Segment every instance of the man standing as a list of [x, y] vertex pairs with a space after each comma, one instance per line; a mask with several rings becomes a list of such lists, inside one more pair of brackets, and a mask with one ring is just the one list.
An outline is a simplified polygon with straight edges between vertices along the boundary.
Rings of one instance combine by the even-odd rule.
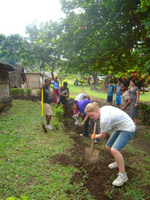
[[[53, 128], [50, 124], [51, 119], [52, 115], [52, 111], [50, 103], [51, 103], [50, 100], [50, 90], [49, 86], [51, 85], [51, 81], [48, 79], [45, 80], [45, 85], [43, 87], [43, 105], [44, 111], [46, 115], [47, 129], [53, 129]], [[41, 91], [42, 93], [42, 88]]]

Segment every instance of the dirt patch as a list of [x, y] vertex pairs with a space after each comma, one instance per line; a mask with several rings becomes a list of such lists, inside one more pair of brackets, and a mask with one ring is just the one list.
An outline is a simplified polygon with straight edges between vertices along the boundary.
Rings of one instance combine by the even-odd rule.
[[[106, 150], [100, 150], [100, 153], [103, 158], [102, 160], [98, 159], [97, 163], [91, 164], [85, 160], [85, 146], [87, 145], [86, 140], [88, 140], [87, 138], [83, 138], [78, 135], [83, 132], [82, 131], [78, 126], [72, 126], [73, 122], [69, 124], [69, 119], [68, 121], [66, 120], [65, 122], [66, 134], [69, 135], [70, 130], [76, 132], [76, 135], [72, 136], [71, 134], [70, 136], [75, 142], [72, 149], [68, 150], [71, 154], [71, 156], [68, 156], [64, 154], [54, 156], [50, 162], [50, 163], [57, 164], [55, 163], [65, 166], [71, 165], [79, 169], [79, 172], [75, 173], [73, 177], [70, 182], [71, 185], [75, 184], [84, 183], [81, 189], [80, 188], [80, 192], [86, 188], [88, 189], [89, 193], [93, 196], [95, 200], [119, 200], [121, 199], [121, 195], [119, 192], [118, 188], [113, 188], [111, 182], [116, 178], [116, 174], [118, 173], [117, 169], [115, 170], [111, 170], [107, 168], [108, 164], [112, 162], [113, 158], [104, 151]], [[128, 166], [127, 165], [128, 176], [130, 180], [135, 176], [136, 172]], [[132, 156], [132, 155], [125, 152], [124, 153], [126, 159]], [[70, 194], [74, 191], [66, 190], [66, 194]], [[124, 189], [125, 191], [125, 187], [123, 185]], [[86, 197], [83, 199], [86, 200]]]

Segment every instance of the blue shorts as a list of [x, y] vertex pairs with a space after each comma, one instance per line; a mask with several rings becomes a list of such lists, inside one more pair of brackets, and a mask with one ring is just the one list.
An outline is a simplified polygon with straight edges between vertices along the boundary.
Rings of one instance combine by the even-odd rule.
[[135, 133], [135, 132], [124, 131], [116, 130], [118, 131], [114, 131], [113, 133], [106, 144], [106, 146], [112, 147], [118, 150], [119, 151], [127, 144], [128, 144], [130, 140], [131, 140]]
[[107, 96], [107, 102], [112, 102], [113, 100], [113, 96]]
[[121, 96], [119, 95], [120, 96], [116, 96], [116, 105], [120, 105], [121, 103]]

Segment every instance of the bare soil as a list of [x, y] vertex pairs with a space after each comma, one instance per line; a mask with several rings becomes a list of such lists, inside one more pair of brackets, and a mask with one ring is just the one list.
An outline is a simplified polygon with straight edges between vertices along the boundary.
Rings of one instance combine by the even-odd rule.
[[[76, 142], [70, 150], [71, 156], [63, 155], [65, 154], [59, 155], [57, 155], [49, 162], [54, 163], [58, 163], [64, 166], [69, 165], [71, 165], [79, 169], [80, 172], [75, 173], [73, 177], [70, 182], [70, 184], [74, 184], [74, 183], [78, 184], [82, 182], [84, 182], [82, 189], [81, 188], [80, 193], [86, 188], [93, 197], [96, 200], [118, 200], [122, 199], [122, 196], [119, 190], [119, 188], [111, 188], [113, 187], [111, 183], [116, 177], [117, 172], [119, 171], [117, 169], [111, 170], [107, 168], [108, 164], [114, 161], [112, 157], [105, 152], [105, 150], [100, 150], [100, 154], [103, 159], [99, 159], [96, 163], [92, 164], [85, 160], [85, 146], [90, 145], [90, 139], [88, 138], [83, 138], [78, 135], [82, 133], [82, 129], [80, 127], [73, 125], [69, 121], [68, 123], [67, 117], [70, 121], [72, 114], [71, 110], [70, 112], [66, 113], [65, 116], [65, 122], [66, 134], [69, 135], [70, 131], [72, 131], [76, 132], [76, 135], [72, 136], [71, 134], [70, 137]], [[148, 142], [145, 146], [145, 141], [140, 140], [140, 135], [138, 135], [139, 130], [141, 133], [141, 129], [145, 131], [145, 126], [138, 126], [142, 128], [138, 130], [137, 131], [137, 135], [134, 140], [135, 140], [138, 146], [143, 148], [146, 152], [150, 150]], [[130, 166], [126, 166], [126, 169], [128, 173], [128, 177], [130, 180], [137, 175], [138, 172], [134, 169], [130, 168]], [[103, 99], [92, 98], [93, 101], [97, 101], [100, 106], [106, 105], [106, 101], [102, 100]], [[124, 150], [123, 149], [123, 154], [126, 160], [127, 159], [133, 156], [130, 152], [130, 154]], [[124, 186], [122, 186], [122, 191], [126, 193], [126, 190]], [[74, 191], [66, 190], [66, 193], [70, 194]], [[83, 197], [83, 200], [86, 200], [86, 197]], [[147, 190], [148, 192], [148, 187]]]

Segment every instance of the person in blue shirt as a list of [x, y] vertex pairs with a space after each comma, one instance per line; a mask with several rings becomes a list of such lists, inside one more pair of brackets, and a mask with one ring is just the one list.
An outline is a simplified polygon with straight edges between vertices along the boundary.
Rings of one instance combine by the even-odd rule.
[[109, 81], [109, 83], [106, 87], [107, 91], [107, 102], [111, 105], [112, 105], [113, 99], [114, 86], [112, 85], [112, 81]]
[[121, 83], [119, 79], [117, 82], [117, 85], [115, 86], [116, 96], [116, 104], [118, 108], [120, 108], [121, 102]]
[[[81, 126], [84, 126], [84, 130], [83, 134], [80, 134], [80, 136], [88, 137], [88, 126], [90, 118], [90, 117], [86, 115], [85, 110], [86, 106], [90, 103], [91, 103], [93, 102], [87, 99], [85, 99], [78, 101], [74, 100], [69, 103], [69, 107], [73, 110], [76, 110], [76, 108], [79, 112], [75, 115], [78, 116], [79, 116], [81, 113], [83, 117], [82, 118], [83, 121], [81, 122]], [[91, 121], [92, 131], [94, 128], [94, 121], [92, 118]], [[96, 134], [99, 134], [99, 130], [97, 125], [96, 128]], [[96, 144], [98, 140], [95, 140], [95, 142]]]
[[57, 78], [56, 76], [52, 82], [53, 86], [54, 103], [57, 103], [57, 99], [59, 96], [59, 80], [58, 82]]

